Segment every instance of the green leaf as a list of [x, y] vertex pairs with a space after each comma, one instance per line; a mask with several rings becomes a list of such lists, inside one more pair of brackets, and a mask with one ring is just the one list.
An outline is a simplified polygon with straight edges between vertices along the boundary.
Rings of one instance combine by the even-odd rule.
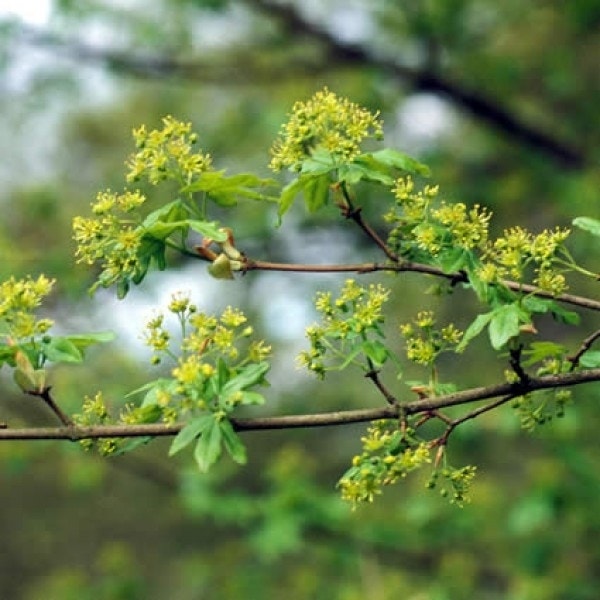
[[470, 265], [472, 255], [471, 251], [458, 247], [451, 248], [442, 250], [437, 257], [437, 262], [445, 273], [455, 273]]
[[137, 252], [138, 264], [133, 280], [136, 285], [142, 282], [146, 275], [153, 260], [161, 271], [166, 267], [165, 253], [166, 246], [163, 240], [144, 234], [141, 239]]
[[111, 331], [106, 331], [102, 332], [97, 332], [82, 334], [76, 334], [64, 336], [64, 339], [68, 340], [81, 350], [82, 350], [94, 344], [101, 343], [105, 343], [113, 341], [116, 337], [115, 333]]
[[52, 338], [47, 342], [42, 342], [42, 351], [45, 357], [52, 362], [59, 363], [81, 363], [83, 360], [83, 355], [81, 350], [71, 341], [67, 338], [57, 337], [59, 338]]
[[295, 199], [303, 188], [304, 184], [304, 179], [300, 177], [295, 179], [283, 188], [279, 200], [278, 216], [279, 218], [279, 225], [281, 225], [281, 221], [283, 216], [291, 207]]
[[194, 419], [187, 423], [179, 432], [173, 440], [169, 452], [169, 456], [172, 456], [190, 444], [195, 439], [208, 429], [215, 421], [215, 418], [213, 414], [205, 414]]
[[494, 349], [498, 350], [505, 345], [507, 341], [519, 335], [520, 331], [519, 327], [521, 322], [521, 309], [514, 303], [501, 306], [492, 312], [492, 318], [489, 325], [489, 335], [491, 343]]
[[10, 365], [14, 365], [15, 355], [18, 349], [15, 345], [0, 344], [0, 366], [6, 362]]
[[125, 278], [122, 278], [117, 281], [117, 287], [116, 289], [117, 293], [117, 297], [120, 301], [125, 298], [130, 288], [129, 279]]
[[430, 169], [425, 165], [413, 158], [405, 154], [393, 149], [388, 148], [372, 153], [371, 155], [375, 160], [383, 164], [412, 174], [416, 174], [427, 177], [430, 176]]
[[312, 153], [310, 157], [302, 161], [301, 170], [301, 174], [309, 174], [313, 176], [326, 174], [338, 167], [338, 166], [330, 152], [322, 148], [317, 148]]
[[140, 447], [149, 443], [154, 439], [152, 436], [144, 436], [131, 439], [127, 441], [121, 445], [117, 446], [117, 449], [110, 456], [118, 456], [126, 454], [135, 450]]
[[600, 237], [600, 220], [594, 218], [588, 217], [577, 217], [571, 222], [576, 226], [581, 229], [586, 231], [597, 237]]
[[238, 374], [225, 383], [221, 391], [224, 396], [228, 396], [238, 391], [244, 390], [258, 384], [264, 383], [264, 376], [270, 367], [270, 363], [265, 362], [253, 363], [242, 368]]
[[338, 173], [338, 177], [340, 181], [344, 181], [353, 186], [360, 181], [368, 181], [382, 184], [387, 186], [391, 186], [395, 180], [390, 175], [390, 168], [377, 161], [369, 153], [355, 158], [352, 163], [340, 166]]
[[493, 311], [478, 315], [465, 331], [462, 339], [456, 348], [456, 352], [462, 353], [470, 341], [481, 333], [491, 320], [493, 317]]
[[325, 174], [317, 177], [304, 178], [303, 193], [306, 207], [309, 212], [313, 213], [326, 204], [329, 198], [330, 185], [331, 181], [329, 175]]
[[386, 362], [389, 356], [389, 351], [383, 343], [377, 340], [367, 340], [360, 346], [363, 352], [372, 362], [374, 366], [378, 368]]
[[230, 420], [224, 419], [219, 423], [222, 435], [224, 447], [235, 462], [239, 464], [246, 464], [247, 458], [246, 448], [237, 434], [234, 430]]
[[212, 417], [205, 429], [203, 429], [202, 434], [198, 440], [194, 453], [194, 457], [201, 472], [207, 472], [220, 456], [222, 449], [221, 445], [222, 441], [222, 432], [221, 425], [213, 415], [209, 415]]
[[158, 221], [148, 227], [144, 228], [145, 235], [154, 241], [159, 240], [164, 240], [170, 236], [174, 231], [181, 231], [185, 233], [188, 227], [188, 223], [186, 219], [181, 221], [169, 222]]
[[580, 365], [587, 368], [596, 368], [600, 367], [600, 351], [587, 351], [580, 357], [579, 362]]
[[347, 354], [345, 359], [343, 363], [338, 367], [338, 370], [343, 370], [348, 367], [348, 365], [352, 363], [357, 356], [362, 353], [362, 345], [360, 344], [353, 347], [351, 351]]
[[239, 198], [244, 198], [256, 200], [277, 201], [275, 197], [263, 194], [257, 191], [256, 188], [272, 187], [278, 185], [276, 181], [272, 179], [264, 179], [250, 173], [245, 173], [227, 177], [224, 170], [204, 173], [200, 179], [192, 184], [183, 188], [182, 192], [196, 192], [201, 191], [205, 192], [212, 201], [221, 206], [233, 206], [237, 204]]
[[522, 305], [527, 311], [531, 313], [544, 314], [548, 312], [554, 304], [555, 304], [553, 300], [531, 295], [523, 298]]
[[553, 302], [551, 309], [552, 317], [557, 321], [569, 325], [578, 325], [580, 321], [580, 317], [578, 313], [566, 309], [557, 302]]
[[192, 230], [203, 235], [204, 236], [212, 239], [217, 242], [225, 242], [227, 239], [227, 232], [223, 231], [223, 230], [218, 222], [213, 222], [194, 220], [188, 220], [186, 222]]
[[175, 232], [179, 231], [186, 235], [188, 229], [195, 231], [218, 242], [224, 242], [227, 238], [227, 234], [223, 232], [218, 222], [213, 222], [190, 219], [171, 222], [157, 222], [149, 227], [145, 228], [146, 235], [155, 240], [164, 240]]
[[22, 349], [19, 349], [15, 355], [16, 368], [13, 372], [13, 378], [16, 384], [25, 392], [40, 392], [44, 389], [46, 377], [46, 371], [43, 369], [35, 369], [30, 359]]
[[148, 214], [142, 223], [142, 228], [147, 230], [157, 223], [166, 223], [184, 220], [189, 216], [189, 212], [183, 203], [181, 199], [177, 199], [162, 206], [158, 209]]
[[163, 413], [162, 407], [157, 404], [148, 404], [140, 407], [136, 409], [136, 423], [154, 423], [159, 420]]
[[257, 392], [247, 391], [243, 391], [242, 394], [241, 405], [261, 405], [265, 403], [265, 399], [263, 395]]
[[566, 348], [562, 345], [547, 341], [540, 342], [532, 342], [527, 349], [523, 350], [523, 355], [528, 358], [521, 364], [525, 367], [528, 367], [545, 359], [554, 357], [561, 356], [566, 352]]

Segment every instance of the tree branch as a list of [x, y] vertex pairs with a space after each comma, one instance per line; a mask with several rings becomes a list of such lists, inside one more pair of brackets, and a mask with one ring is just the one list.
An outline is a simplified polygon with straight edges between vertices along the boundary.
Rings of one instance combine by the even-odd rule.
[[[424, 398], [394, 406], [302, 415], [230, 419], [235, 431], [249, 431], [336, 426], [377, 420], [398, 418], [401, 414], [408, 415], [431, 412], [447, 407], [471, 403], [497, 397], [514, 397], [540, 390], [565, 387], [600, 381], [600, 368], [577, 372], [528, 378], [527, 382], [507, 383], [475, 388], [438, 397]], [[54, 428], [40, 428], [0, 429], [0, 440], [64, 440], [77, 441], [87, 439], [175, 436], [186, 424], [140, 424], [138, 425], [117, 425], [82, 427], [70, 426]], [[474, 410], [473, 416], [480, 414]], [[486, 410], [493, 408], [493, 403]]]
[[195, 60], [184, 61], [180, 59], [162, 55], [143, 55], [125, 51], [96, 47], [74, 40], [66, 40], [54, 34], [22, 26], [18, 32], [22, 40], [29, 44], [57, 49], [81, 61], [104, 64], [118, 71], [145, 78], [176, 77], [190, 81], [215, 81], [220, 84], [237, 85], [242, 82], [272, 81], [277, 78], [298, 77], [298, 71], [313, 74], [330, 69], [334, 66], [366, 66], [380, 70], [410, 84], [415, 90], [432, 92], [443, 96], [481, 121], [504, 133], [517, 142], [545, 154], [566, 167], [580, 169], [588, 163], [586, 155], [577, 147], [525, 122], [506, 108], [459, 83], [445, 78], [428, 68], [414, 68], [399, 64], [394, 60], [375, 55], [362, 46], [344, 42], [322, 28], [306, 20], [291, 6], [272, 3], [264, 0], [244, 0], [247, 4], [280, 21], [295, 38], [308, 37], [322, 44], [329, 55], [318, 63], [295, 60], [281, 69], [271, 65], [268, 69], [247, 62], [249, 51], [245, 51], [243, 69], [233, 65], [234, 60], [225, 65], [216, 65], [214, 60], [205, 63]]
[[[381, 263], [375, 262], [347, 264], [315, 264], [281, 263], [257, 260], [246, 258], [243, 268], [243, 272], [258, 270], [267, 271], [314, 273], [338, 273], [349, 272], [361, 274], [382, 271], [407, 272], [417, 272], [447, 279], [453, 283], [468, 283], [468, 276], [463, 272], [446, 273], [441, 268], [425, 264], [408, 261], [403, 261], [399, 263]], [[521, 292], [596, 311], [600, 311], [600, 302], [586, 297], [569, 294], [562, 294], [555, 296], [532, 285], [508, 280], [504, 280], [500, 283], [515, 292]]]
[[69, 427], [73, 425], [73, 423], [69, 416], [59, 407], [52, 397], [50, 387], [47, 387], [40, 391], [29, 391], [27, 392], [29, 395], [41, 398], [58, 418], [64, 426]]

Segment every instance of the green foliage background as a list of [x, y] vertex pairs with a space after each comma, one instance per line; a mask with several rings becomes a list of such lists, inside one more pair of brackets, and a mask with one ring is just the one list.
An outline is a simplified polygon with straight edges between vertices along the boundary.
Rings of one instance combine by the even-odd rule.
[[[387, 142], [426, 162], [448, 198], [491, 207], [497, 227], [520, 224], [535, 230], [568, 224], [574, 215], [598, 216], [600, 10], [597, 2], [435, 0], [419, 3], [373, 2], [272, 5], [262, 0], [126, 3], [54, 1], [51, 20], [43, 32], [7, 19], [0, 23], [1, 135], [0, 142], [1, 276], [45, 273], [60, 280], [51, 315], [68, 328], [107, 328], [116, 305], [103, 293], [91, 304], [86, 295], [92, 275], [72, 265], [71, 217], [86, 212], [98, 189], [120, 189], [132, 126], [156, 127], [164, 114], [191, 121], [217, 164], [267, 175], [268, 149], [293, 101], [309, 97], [324, 85], [384, 115]], [[527, 436], [509, 407], [460, 428], [453, 449], [458, 463], [475, 462], [480, 469], [471, 504], [461, 511], [424, 490], [424, 479], [397, 485], [375, 504], [352, 513], [339, 499], [333, 486], [358, 448], [363, 427], [247, 434], [249, 467], [225, 464], [206, 476], [165, 458], [169, 442], [156, 441], [137, 454], [108, 460], [85, 454], [69, 443], [7, 442], [0, 446], [1, 553], [0, 588], [4, 597], [23, 599], [227, 599], [234, 598], [445, 599], [590, 600], [597, 598], [600, 524], [597, 508], [600, 486], [595, 385], [580, 390], [565, 419]], [[371, 389], [361, 381], [342, 377], [321, 385], [300, 376], [292, 360], [301, 331], [287, 327], [294, 304], [267, 302], [287, 286], [309, 302], [317, 281], [252, 273], [242, 280], [214, 284], [201, 266], [181, 264], [173, 288], [190, 290], [203, 309], [219, 309], [235, 299], [289, 360], [276, 367], [273, 405], [284, 414], [366, 406]], [[55, 369], [52, 383], [66, 408], [75, 409], [100, 386], [115, 402], [147, 378], [149, 366], [136, 341], [161, 278], [150, 276], [121, 320], [140, 323], [137, 331], [127, 328], [109, 349], [95, 349], [86, 367]], [[330, 253], [349, 261], [360, 255], [362, 240], [319, 216], [306, 216], [301, 210], [273, 235], [274, 211], [254, 203], [241, 205], [233, 225], [239, 245], [256, 256], [303, 261]], [[54, 421], [5, 377], [0, 420], [15, 424], [43, 425]], [[441, 99], [450, 128], [430, 139], [408, 135], [402, 119], [433, 120], [433, 114], [408, 113], [406, 107], [432, 96]], [[399, 279], [390, 311], [400, 322], [433, 301], [422, 293], [431, 282]], [[485, 107], [464, 101], [470, 94], [484, 99], [562, 146], [563, 156], [497, 119]], [[482, 359], [477, 365], [449, 364], [465, 387], [499, 375], [503, 366]], [[597, 262], [598, 249], [582, 237], [573, 254]], [[461, 306], [448, 306], [448, 317], [460, 321]], [[317, 284], [333, 287], [340, 282], [330, 276]], [[441, 94], [439, 80], [452, 84]], [[299, 311], [309, 324], [314, 316]], [[391, 70], [390, 60], [405, 67]]]

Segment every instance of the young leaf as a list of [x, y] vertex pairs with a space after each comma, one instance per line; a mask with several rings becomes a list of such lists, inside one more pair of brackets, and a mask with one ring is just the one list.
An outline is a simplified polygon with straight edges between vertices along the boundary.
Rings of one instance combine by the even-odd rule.
[[81, 351], [72, 341], [65, 337], [65, 338], [58, 337], [56, 338], [52, 338], [47, 342], [42, 342], [42, 351], [45, 357], [52, 362], [59, 363], [81, 363], [83, 360], [83, 355]]
[[519, 335], [520, 331], [519, 328], [521, 320], [521, 311], [517, 305], [513, 304], [504, 305], [492, 311], [492, 318], [489, 325], [489, 335], [491, 343], [494, 349], [498, 350], [504, 346], [508, 340]]
[[265, 400], [264, 396], [257, 392], [247, 391], [243, 391], [242, 394], [241, 405], [260, 405], [264, 404]]
[[194, 419], [187, 423], [179, 432], [173, 440], [169, 452], [169, 456], [172, 456], [184, 448], [204, 432], [215, 422], [215, 418], [213, 414], [205, 414]]
[[206, 427], [199, 438], [194, 451], [194, 457], [201, 472], [207, 472], [220, 456], [222, 449], [221, 445], [222, 441], [222, 434], [221, 423], [217, 421], [214, 415], [210, 415], [211, 418]]
[[225, 171], [216, 171], [204, 173], [200, 179], [192, 184], [183, 188], [183, 192], [193, 192], [202, 191], [207, 193], [211, 200], [222, 206], [232, 206], [237, 204], [238, 198], [246, 198], [256, 200], [262, 200], [273, 201], [277, 198], [260, 193], [252, 188], [257, 188], [272, 187], [278, 185], [276, 181], [272, 179], [264, 179], [250, 173], [244, 173], [228, 177], [225, 175]]
[[580, 321], [580, 317], [578, 313], [566, 309], [558, 303], [554, 302], [551, 307], [551, 312], [554, 319], [559, 322], [569, 325], [578, 325]]
[[72, 344], [83, 354], [86, 348], [92, 345], [100, 343], [105, 343], [113, 341], [116, 337], [114, 332], [107, 331], [103, 332], [99, 332], [83, 334], [76, 334], [65, 336], [62, 338], [68, 341]]
[[390, 168], [377, 161], [369, 153], [355, 158], [352, 163], [341, 165], [338, 172], [338, 177], [340, 181], [344, 181], [353, 186], [360, 181], [368, 181], [382, 184], [387, 186], [391, 186], [395, 180], [389, 174]]
[[309, 212], [313, 213], [326, 204], [329, 198], [329, 190], [331, 182], [329, 176], [327, 174], [316, 177], [304, 178], [303, 193], [306, 206]]
[[372, 341], [368, 340], [362, 343], [361, 348], [363, 352], [371, 361], [376, 368], [382, 366], [387, 360], [389, 356], [389, 352], [386, 346], [378, 340], [374, 340]]
[[142, 228], [146, 230], [150, 229], [155, 223], [167, 223], [180, 221], [186, 219], [189, 215], [188, 210], [180, 199], [177, 199], [162, 206], [158, 209], [148, 214], [142, 223]]
[[304, 178], [300, 177], [295, 179], [283, 188], [279, 201], [278, 215], [279, 219], [279, 225], [281, 225], [281, 221], [283, 216], [291, 207], [299, 192], [303, 189], [304, 183]]
[[242, 368], [240, 372], [226, 383], [222, 388], [222, 393], [225, 397], [238, 391], [246, 389], [260, 383], [264, 383], [264, 376], [270, 367], [269, 363], [265, 362], [250, 364]]
[[532, 342], [527, 349], [523, 350], [523, 355], [528, 359], [522, 362], [523, 367], [528, 367], [545, 359], [560, 356], [565, 354], [566, 350], [565, 346], [549, 341], [543, 341], [541, 342]]
[[472, 253], [470, 251], [460, 247], [453, 247], [441, 251], [437, 257], [437, 260], [444, 273], [455, 273], [463, 269], [469, 264]]
[[246, 464], [247, 460], [246, 448], [237, 434], [234, 430], [230, 420], [225, 419], [220, 422], [220, 426], [223, 439], [223, 445], [233, 460], [239, 464]]
[[587, 351], [580, 357], [579, 362], [580, 366], [588, 368], [596, 368], [600, 367], [600, 351]]
[[589, 217], [577, 217], [571, 222], [576, 226], [581, 229], [586, 231], [597, 237], [600, 237], [600, 220]]
[[460, 353], [465, 349], [469, 342], [483, 331], [493, 317], [494, 311], [478, 315], [466, 330], [461, 341], [456, 348], [456, 352]]
[[377, 161], [383, 164], [412, 174], [416, 174], [427, 177], [430, 176], [430, 169], [425, 165], [413, 158], [396, 150], [389, 148], [388, 148], [372, 153], [371, 156]]

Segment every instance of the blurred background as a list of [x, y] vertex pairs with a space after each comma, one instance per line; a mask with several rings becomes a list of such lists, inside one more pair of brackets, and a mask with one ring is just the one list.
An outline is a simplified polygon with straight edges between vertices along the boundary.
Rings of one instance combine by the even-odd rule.
[[[268, 175], [269, 148], [294, 100], [306, 99], [323, 86], [383, 114], [387, 143], [429, 164], [445, 198], [489, 206], [494, 212], [494, 232], [518, 223], [534, 230], [568, 225], [575, 215], [598, 217], [600, 172], [600, 4], [595, 0], [560, 2], [537, 0], [318, 1], [230, 0], [34, 0], [27, 2], [0, 0], [0, 276], [46, 273], [60, 281], [48, 309], [63, 331], [116, 330], [120, 337], [108, 347], [91, 352], [85, 366], [54, 369], [52, 380], [57, 401], [72, 412], [99, 389], [118, 407], [126, 393], [156, 375], [140, 339], [145, 319], [176, 290], [189, 291], [201, 310], [212, 311], [231, 303], [247, 311], [277, 351], [265, 414], [288, 414], [376, 406], [381, 402], [357, 372], [320, 384], [297, 370], [293, 356], [304, 346], [303, 329], [315, 318], [310, 305], [315, 289], [338, 289], [344, 277], [252, 273], [237, 282], [214, 282], [201, 263], [181, 261], [165, 274], [153, 274], [121, 304], [111, 291], [87, 295], [94, 273], [74, 264], [70, 219], [87, 211], [98, 190], [122, 188], [133, 126], [157, 127], [166, 113], [192, 123], [217, 167]], [[414, 477], [390, 489], [372, 505], [353, 512], [338, 499], [335, 484], [359, 448], [364, 426], [322, 430], [248, 433], [249, 465], [241, 470], [225, 458], [210, 475], [199, 475], [189, 455], [167, 460], [168, 440], [157, 440], [132, 455], [103, 459], [66, 442], [4, 442], [0, 444], [0, 596], [17, 600], [226, 600], [240, 598], [374, 600], [452, 600], [457, 599], [596, 600], [600, 586], [600, 446], [596, 428], [598, 384], [578, 389], [564, 419], [526, 435], [510, 407], [463, 425], [453, 436], [451, 455], [454, 465], [473, 463], [479, 467], [471, 504], [460, 510], [424, 487], [424, 478]], [[223, 217], [248, 255], [269, 260], [349, 262], [372, 255], [360, 235], [330, 213], [316, 217], [294, 210], [278, 230], [273, 208], [249, 202]], [[446, 319], [469, 323], [469, 305], [458, 294], [444, 306], [422, 292], [433, 282], [371, 276], [397, 291], [389, 309], [392, 327], [431, 305]], [[0, 418], [12, 427], [54, 424], [52, 415], [20, 393], [4, 372]], [[465, 387], [497, 381], [504, 365], [476, 352], [445, 367]], [[546, 330], [574, 347], [599, 321], [585, 313], [573, 332], [546, 322]], [[570, 245], [574, 255], [597, 272], [600, 251], [583, 233]], [[381, 208], [366, 189], [362, 203], [378, 228]], [[597, 287], [583, 281], [574, 293], [597, 294]]]

